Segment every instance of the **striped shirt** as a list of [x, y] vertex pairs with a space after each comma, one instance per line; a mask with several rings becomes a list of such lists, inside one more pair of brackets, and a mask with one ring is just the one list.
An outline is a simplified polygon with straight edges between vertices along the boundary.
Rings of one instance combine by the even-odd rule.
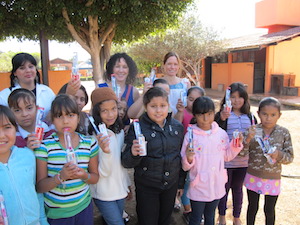
[[[48, 192], [44, 193], [47, 217], [53, 219], [70, 217], [75, 215], [87, 207], [91, 200], [89, 186], [82, 179], [75, 179], [71, 180], [68, 180]], [[59, 139], [56, 133], [53, 133], [52, 135], [42, 141], [41, 147], [35, 150], [35, 154], [38, 159], [45, 161], [47, 161], [48, 176], [53, 177], [61, 171], [65, 163], [67, 163], [66, 158], [66, 149], [60, 144]], [[87, 172], [90, 159], [98, 155], [99, 147], [96, 138], [82, 135], [78, 133], [80, 140], [79, 145], [74, 149], [77, 157], [78, 166]]]
[[[227, 122], [227, 130], [226, 130], [230, 140], [232, 139], [233, 133], [236, 129], [237, 130], [243, 133], [251, 126], [251, 121], [248, 116], [247, 114], [236, 115], [234, 112], [231, 112], [231, 114]], [[233, 168], [248, 167], [248, 156], [243, 156], [243, 157], [238, 155], [232, 160], [228, 162], [225, 162], [225, 168]]]

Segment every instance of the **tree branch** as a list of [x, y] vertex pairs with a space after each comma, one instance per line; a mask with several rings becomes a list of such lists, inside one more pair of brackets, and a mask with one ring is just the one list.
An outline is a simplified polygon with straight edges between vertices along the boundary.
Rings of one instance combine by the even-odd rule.
[[[110, 23], [106, 30], [105, 31], [100, 39], [100, 43], [101, 45], [104, 44], [105, 41], [108, 37], [112, 39], [111, 40], [113, 39], [115, 33], [116, 23]], [[112, 33], [113, 36], [109, 35]]]
[[81, 39], [78, 34], [71, 22], [68, 15], [67, 9], [64, 7], [62, 10], [62, 14], [63, 16], [68, 29], [70, 32], [72, 36], [89, 54], [91, 54], [91, 50], [89, 46], [84, 42], [85, 41]]

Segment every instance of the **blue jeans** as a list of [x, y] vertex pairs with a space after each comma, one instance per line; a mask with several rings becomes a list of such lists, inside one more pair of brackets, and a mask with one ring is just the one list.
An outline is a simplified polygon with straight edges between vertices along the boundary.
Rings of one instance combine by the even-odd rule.
[[204, 215], [204, 224], [207, 225], [214, 225], [215, 223], [215, 212], [217, 205], [218, 207], [219, 200], [220, 199], [209, 202], [205, 202], [195, 201], [191, 200], [192, 213], [190, 219], [189, 225], [199, 225], [201, 221], [202, 217], [203, 213]]
[[184, 186], [184, 191], [182, 196], [181, 197], [181, 201], [184, 206], [189, 205], [190, 205], [190, 200], [186, 195], [188, 191], [189, 185], [190, 184], [189, 173], [187, 173], [187, 175]]
[[104, 219], [108, 225], [124, 225], [123, 214], [125, 199], [123, 199], [112, 201], [104, 201], [97, 199], [93, 198], [94, 202], [97, 207], [102, 215]]

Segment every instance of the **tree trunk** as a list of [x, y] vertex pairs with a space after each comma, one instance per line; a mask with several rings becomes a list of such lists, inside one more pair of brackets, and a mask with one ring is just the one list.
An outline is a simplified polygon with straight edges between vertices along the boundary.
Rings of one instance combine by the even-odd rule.
[[101, 79], [102, 79], [103, 72], [103, 68], [102, 66], [102, 70], [101, 72], [100, 59], [100, 55], [97, 51], [93, 51], [92, 53], [91, 51], [91, 60], [93, 67], [93, 79], [95, 83], [95, 87], [98, 87], [98, 84]]

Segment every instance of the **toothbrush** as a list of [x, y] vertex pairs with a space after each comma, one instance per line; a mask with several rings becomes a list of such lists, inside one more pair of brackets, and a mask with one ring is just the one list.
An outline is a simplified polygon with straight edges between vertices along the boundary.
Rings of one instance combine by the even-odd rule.
[[91, 116], [87, 115], [87, 119], [88, 118], [96, 133], [98, 136], [100, 133], [100, 132], [96, 125], [95, 124], [94, 118]]

